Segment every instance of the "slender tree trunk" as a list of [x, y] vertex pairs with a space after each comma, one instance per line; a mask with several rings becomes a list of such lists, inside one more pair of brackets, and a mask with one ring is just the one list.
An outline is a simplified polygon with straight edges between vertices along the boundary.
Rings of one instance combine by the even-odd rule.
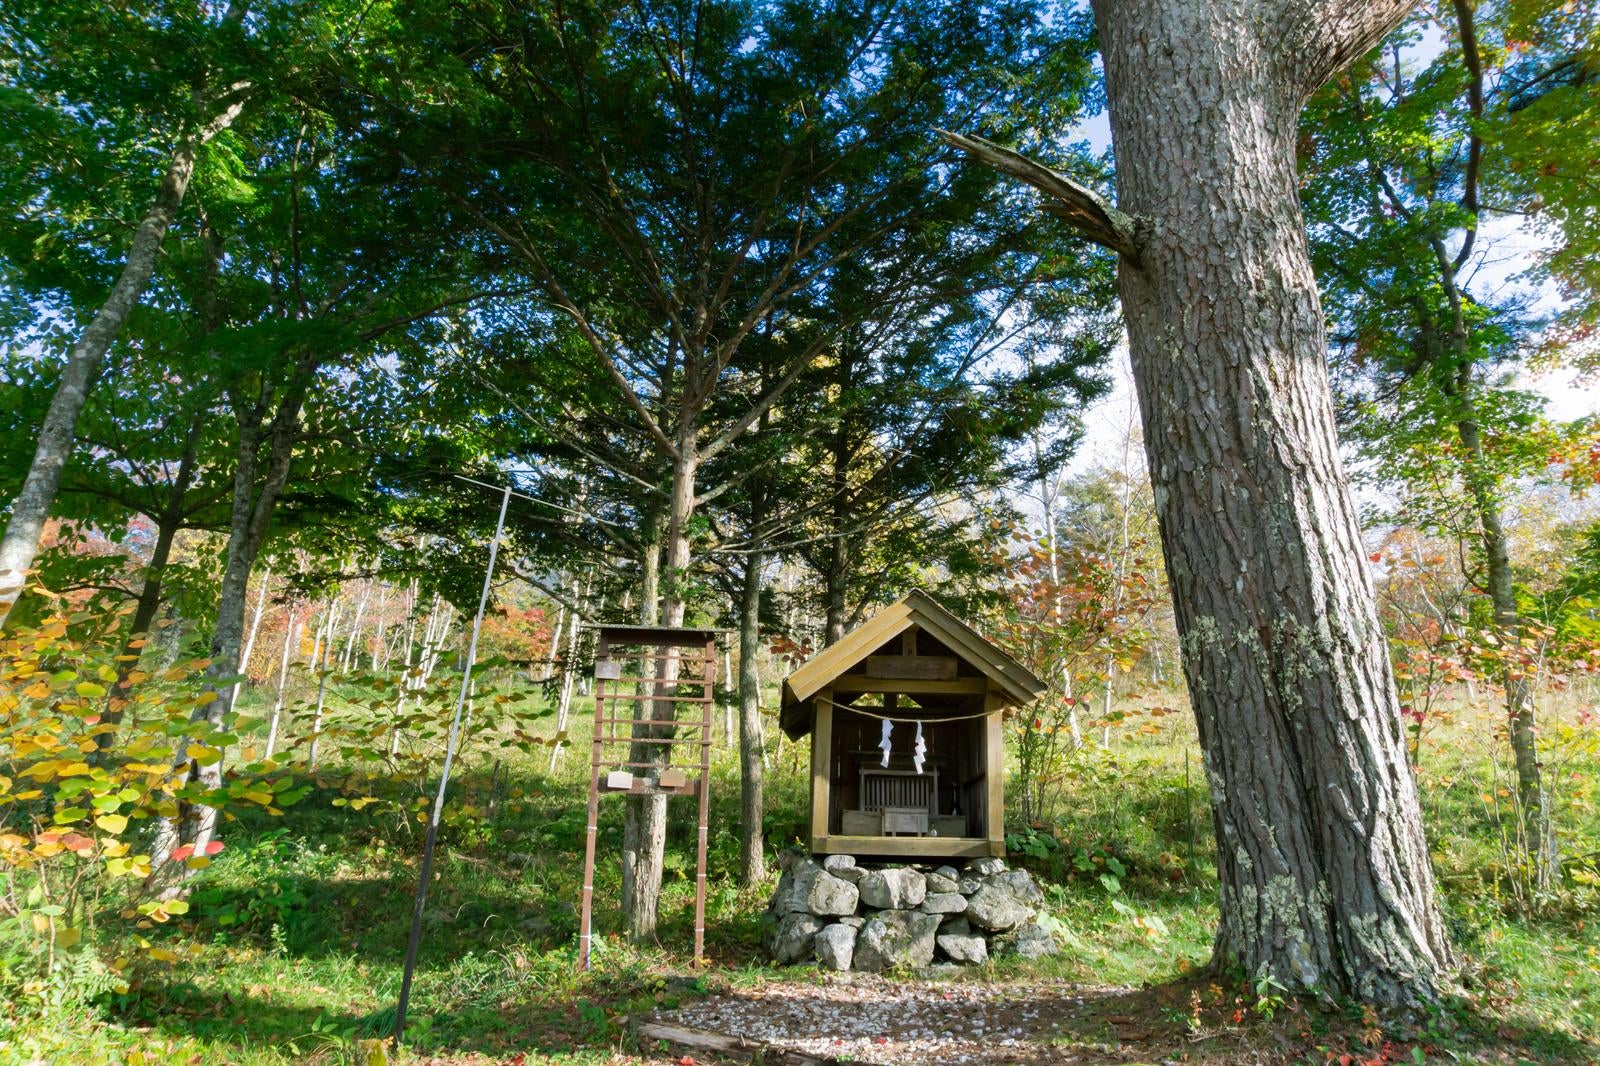
[[[855, 561], [852, 556], [854, 545], [848, 531], [852, 516], [851, 486], [850, 481], [853, 452], [853, 419], [850, 412], [842, 412], [831, 443], [830, 499], [829, 514], [832, 536], [826, 555], [825, 590], [826, 595], [824, 647], [832, 646], [845, 636], [848, 619], [847, 610], [849, 583]], [[856, 348], [846, 338], [840, 343], [838, 372], [840, 388], [847, 390], [852, 387]]]
[[1220, 918], [1214, 963], [1296, 988], [1396, 1005], [1434, 999], [1451, 957], [1439, 912], [1391, 671], [1356, 517], [1338, 454], [1326, 371], [1324, 323], [1297, 198], [1296, 121], [1302, 102], [1333, 71], [1365, 51], [1412, 6], [1411, 0], [1351, 4], [1306, 0], [1261, 4], [1244, 0], [1095, 0], [1107, 78], [1121, 209], [1140, 222], [1136, 251], [1124, 253], [1119, 276], [1163, 545], [1211, 793], [1219, 864]]
[[[553, 677], [559, 652], [562, 645], [562, 638], [568, 612], [567, 606], [563, 603], [559, 606], [557, 621], [551, 636], [547, 659], [539, 673], [537, 680], [547, 682]], [[575, 577], [572, 585], [575, 592], [578, 587], [577, 581]], [[575, 627], [578, 623], [575, 616], [573, 622]]]
[[[1051, 583], [1054, 590], [1052, 612], [1058, 634], [1063, 624], [1064, 610], [1059, 561], [1058, 524], [1055, 509], [1058, 493], [1044, 491], [1044, 480], [1041, 476], [1041, 493], [1049, 551], [1048, 564]], [[1083, 745], [1083, 737], [1075, 700], [1067, 704], [1067, 721], [1072, 749], [1075, 751]], [[1072, 694], [1071, 660], [1064, 655], [1058, 665], [1059, 678], [1064, 698], [1070, 698]], [[1036, 443], [1036, 451], [1042, 453], [1042, 448]]]
[[394, 715], [394, 724], [391, 730], [388, 754], [392, 761], [398, 751], [401, 725], [406, 699], [412, 683], [411, 673], [416, 624], [416, 610], [419, 593], [419, 583], [416, 578], [411, 580], [407, 602], [407, 622], [404, 641], [401, 676]]
[[[250, 573], [266, 534], [271, 515], [289, 473], [307, 381], [294, 383], [269, 425], [262, 427], [259, 408], [235, 407], [239, 429], [229, 533], [207, 674], [216, 679], [234, 673], [242, 645], [245, 600]], [[179, 891], [184, 870], [171, 870], [169, 857], [180, 841], [182, 827], [176, 818], [157, 818], [151, 850], [151, 884], [167, 895]], [[222, 762], [203, 767], [180, 754], [173, 768], [209, 790], [222, 787]], [[217, 725], [232, 711], [232, 686], [213, 688], [216, 698], [198, 708], [190, 719]], [[196, 851], [203, 850], [215, 831], [216, 811], [207, 805], [196, 805], [189, 814]], [[186, 737], [175, 748], [182, 754], [190, 747]], [[263, 445], [267, 451], [264, 471], [260, 455]]]
[[0, 627], [19, 596], [59, 488], [61, 478], [72, 451], [77, 423], [105, 354], [148, 285], [164, 236], [175, 218], [192, 177], [198, 150], [204, 143], [231, 124], [243, 107], [243, 96], [234, 96], [200, 129], [180, 137], [150, 207], [135, 230], [123, 268], [105, 301], [68, 353], [67, 361], [38, 435], [35, 454], [20, 491], [12, 502], [11, 513], [0, 547]]
[[753, 551], [747, 558], [740, 600], [739, 623], [739, 743], [741, 778], [740, 881], [746, 888], [764, 881], [764, 750], [760, 703], [761, 693], [757, 662], [760, 651], [760, 608], [762, 555]]
[[339, 668], [341, 673], [348, 673], [355, 655], [361, 634], [361, 624], [371, 592], [371, 581], [365, 583], [354, 614]]
[[[156, 516], [157, 536], [152, 548], [151, 559], [145, 570], [139, 596], [122, 651], [125, 658], [108, 701], [107, 722], [113, 724], [120, 722], [124, 710], [130, 703], [131, 684], [129, 678], [138, 665], [139, 648], [134, 647], [134, 642], [146, 640], [161, 602], [165, 575], [175, 538], [183, 522], [183, 501], [192, 483], [202, 422], [198, 417], [191, 425], [186, 437], [184, 449], [161, 515]], [[108, 750], [116, 736], [114, 732], [108, 731], [97, 736], [96, 742], [100, 751]]]
[[247, 673], [255, 642], [263, 616], [272, 575], [271, 567], [267, 568], [259, 584], [258, 595], [247, 637], [241, 650], [236, 673], [241, 675], [241, 679], [233, 684], [229, 697], [230, 705], [236, 703], [243, 680], [243, 676]]
[[[336, 594], [329, 603], [325, 633], [322, 641], [317, 696], [314, 712], [311, 742], [308, 754], [308, 771], [314, 774], [319, 760], [320, 736], [322, 730], [331, 650], [336, 642], [340, 600]], [[318, 661], [314, 650], [313, 665]]]
[[[1503, 685], [1517, 784], [1522, 842], [1541, 885], [1548, 885], [1557, 857], [1542, 784], [1542, 771], [1538, 748], [1536, 711], [1530, 686], [1515, 662], [1501, 663], [1500, 678]], [[1522, 633], [1508, 543], [1498, 499], [1487, 474], [1482, 436], [1475, 418], [1464, 417], [1458, 421], [1459, 438], [1470, 466], [1466, 479], [1475, 506], [1484, 553], [1488, 593], [1496, 626], [1513, 639], [1504, 649], [1509, 656], [1517, 653], [1515, 641]]]
[[285, 635], [281, 655], [280, 670], [269, 720], [269, 728], [264, 757], [270, 760], [275, 753], [279, 734], [287, 678], [291, 657], [291, 652], [299, 632], [299, 624], [295, 617], [295, 605], [291, 602], [287, 609]]
[[389, 587], [385, 584], [380, 584], [380, 593], [374, 619], [374, 637], [369, 662], [369, 668], [372, 673], [376, 674], [386, 667], [385, 659], [388, 647], [387, 630], [387, 602]]
[[[624, 927], [630, 938], [638, 942], [653, 940], [656, 929], [666, 834], [667, 796], [645, 795], [626, 799], [622, 869], [622, 907]], [[693, 511], [698, 460], [693, 433], [679, 434], [673, 472], [660, 597], [661, 611], [660, 624], [667, 627], [682, 626], [685, 613], [684, 585], [690, 559], [689, 524]], [[635, 744], [631, 761], [665, 761], [670, 745]], [[674, 703], [644, 704], [653, 719], [662, 720], [674, 714]], [[658, 678], [677, 678], [678, 660], [674, 657], [659, 664]], [[650, 728], [646, 735], [661, 735], [659, 730]], [[652, 599], [647, 595], [644, 602], [648, 610]]]
[[[567, 630], [566, 649], [561, 664], [562, 676], [557, 711], [556, 732], [558, 736], [566, 730], [569, 720], [575, 680], [581, 622], [579, 613], [584, 607], [593, 580], [591, 575], [586, 575], [581, 586], [575, 576], [573, 583], [574, 605]], [[554, 773], [564, 743], [558, 739], [552, 746], [548, 769], [549, 773]], [[552, 645], [552, 661], [555, 657], [556, 648]]]
[[733, 692], [734, 688], [731, 651], [724, 646], [722, 657], [722, 690], [729, 695], [724, 698], [723, 744], [730, 744], [734, 743], [735, 725], [735, 716]]
[[[1457, 276], [1458, 268], [1440, 238], [1431, 241], [1452, 315], [1446, 346], [1454, 362], [1453, 373], [1447, 377], [1447, 391], [1459, 411], [1456, 424], [1465, 462], [1464, 479], [1475, 508], [1485, 561], [1487, 591], [1496, 626], [1514, 638], [1521, 637], [1521, 622], [1496, 476], [1488, 465], [1474, 401], [1473, 360], [1470, 329]], [[1535, 708], [1530, 687], [1514, 663], [1507, 661], [1500, 670], [1517, 782], [1521, 844], [1534, 867], [1536, 881], [1545, 888], [1559, 859], [1543, 791]], [[1509, 643], [1506, 654], [1515, 654], [1516, 643]]]

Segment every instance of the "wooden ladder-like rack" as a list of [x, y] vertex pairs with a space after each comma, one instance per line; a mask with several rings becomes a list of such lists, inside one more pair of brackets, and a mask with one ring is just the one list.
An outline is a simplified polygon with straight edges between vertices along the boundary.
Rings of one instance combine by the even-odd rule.
[[[595, 668], [594, 719], [579, 941], [579, 969], [589, 969], [592, 940], [593, 893], [599, 800], [603, 794], [699, 796], [694, 931], [694, 964], [703, 963], [710, 762], [716, 663], [715, 630], [602, 625], [599, 631]], [[698, 714], [680, 719], [680, 710], [698, 709]], [[688, 748], [688, 761], [673, 758], [683, 748]]]

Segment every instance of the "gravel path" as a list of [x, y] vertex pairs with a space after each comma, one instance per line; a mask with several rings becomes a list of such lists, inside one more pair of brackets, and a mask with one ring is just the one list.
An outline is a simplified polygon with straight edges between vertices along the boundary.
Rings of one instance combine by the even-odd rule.
[[1114, 1003], [1126, 990], [1057, 985], [897, 982], [869, 975], [826, 976], [811, 984], [784, 983], [708, 999], [655, 1015], [659, 1022], [737, 1036], [816, 1056], [854, 1062], [884, 1064], [1032, 1063], [1105, 1063], [1149, 1060], [1149, 1048], [1120, 1046], [1149, 1038], [1148, 1026], [1131, 1017], [1117, 1017]]

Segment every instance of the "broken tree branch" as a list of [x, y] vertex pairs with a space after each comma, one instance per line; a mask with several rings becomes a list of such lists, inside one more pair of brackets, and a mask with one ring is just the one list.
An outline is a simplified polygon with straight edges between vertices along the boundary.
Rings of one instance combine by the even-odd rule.
[[936, 128], [936, 133], [946, 142], [991, 167], [1035, 187], [1049, 198], [1046, 208], [1072, 226], [1088, 239], [1137, 262], [1144, 221], [1118, 210], [1099, 194], [1066, 176], [1014, 151], [983, 139]]

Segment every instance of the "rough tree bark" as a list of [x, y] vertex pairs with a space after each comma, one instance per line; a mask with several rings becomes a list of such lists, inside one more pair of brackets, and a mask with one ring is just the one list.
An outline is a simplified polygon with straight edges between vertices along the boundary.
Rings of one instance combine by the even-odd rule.
[[1214, 964], [1302, 989], [1393, 1005], [1436, 998], [1452, 958], [1441, 921], [1387, 653], [1353, 506], [1337, 449], [1326, 368], [1324, 324], [1297, 197], [1296, 122], [1302, 103], [1329, 76], [1373, 45], [1414, 6], [1414, 1], [1095, 0], [1117, 159], [1118, 206], [1016, 154], [955, 136], [951, 142], [1051, 193], [1055, 212], [1121, 255], [1120, 285], [1156, 503], [1189, 686], [1205, 757], [1218, 850], [1220, 909]]

